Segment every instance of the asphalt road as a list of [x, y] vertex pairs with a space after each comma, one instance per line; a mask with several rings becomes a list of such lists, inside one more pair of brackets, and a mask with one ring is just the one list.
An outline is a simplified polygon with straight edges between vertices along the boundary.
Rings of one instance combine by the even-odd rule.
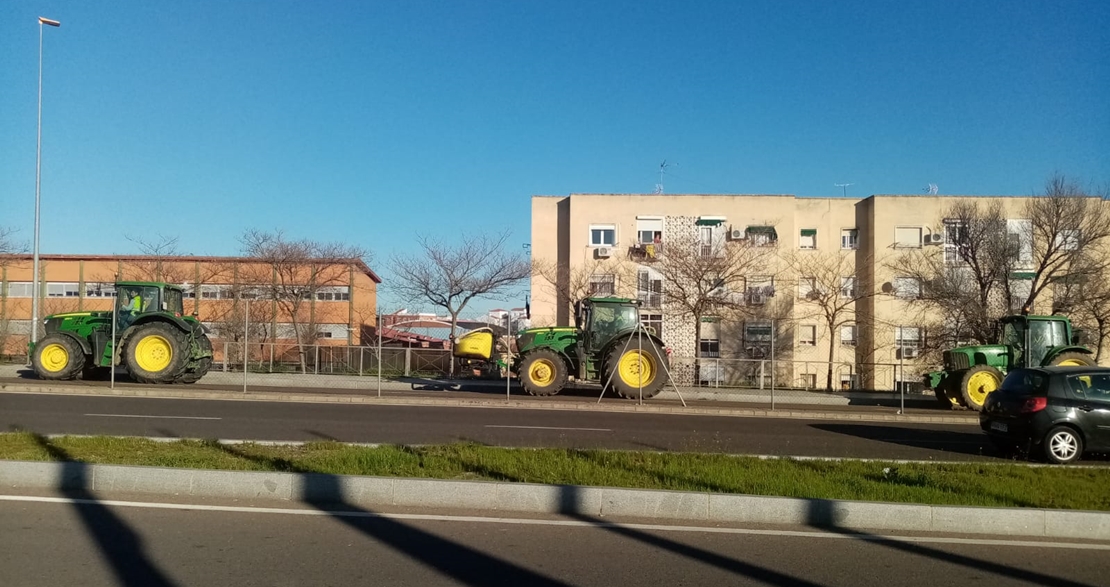
[[465, 441], [502, 446], [599, 448], [830, 457], [943, 460], [989, 460], [998, 458], [982, 433], [973, 425], [912, 424], [701, 416], [693, 415], [487, 408], [219, 401], [48, 395], [0, 393], [0, 430], [26, 429], [44, 434], [93, 434], [279, 441], [332, 439], [347, 442], [421, 444]]
[[0, 500], [0, 584], [29, 587], [64, 585], [145, 587], [207, 585], [325, 586], [372, 585], [411, 586], [466, 585], [475, 586], [752, 585], [824, 587], [1015, 585], [1103, 586], [1110, 566], [1106, 545], [927, 537], [892, 539], [861, 533], [809, 528], [773, 529], [676, 527], [626, 524], [612, 520], [552, 518], [474, 518], [445, 513], [417, 516], [408, 511], [380, 517], [361, 510], [337, 512], [324, 505], [295, 504], [265, 512], [240, 507], [212, 511], [223, 503], [195, 503], [182, 509], [169, 504], [105, 503], [76, 491], [70, 498], [89, 499], [87, 503]]

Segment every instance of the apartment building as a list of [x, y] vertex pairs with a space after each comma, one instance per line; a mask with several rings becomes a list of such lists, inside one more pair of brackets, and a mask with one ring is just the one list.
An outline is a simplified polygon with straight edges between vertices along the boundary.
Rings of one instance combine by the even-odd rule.
[[[280, 283], [291, 291], [298, 288], [308, 293], [298, 308], [298, 325], [311, 325], [320, 344], [361, 344], [359, 333], [376, 327], [377, 285], [382, 281], [363, 261], [337, 262], [309, 268], [277, 268], [249, 258], [184, 256], [167, 257], [82, 255], [40, 255], [40, 318], [58, 312], [111, 310], [116, 294], [113, 285], [116, 281], [159, 281], [178, 284], [185, 288], [185, 312], [194, 312], [217, 338], [241, 340], [237, 331], [249, 326], [253, 337], [272, 342], [295, 341], [294, 321], [287, 308], [266, 296], [272, 284]], [[0, 354], [17, 355], [25, 352], [31, 326], [33, 286], [33, 263], [30, 255], [0, 256]]]
[[[812, 198], [789, 195], [742, 195], [572, 194], [568, 196], [535, 196], [532, 200], [531, 254], [538, 267], [551, 267], [532, 276], [532, 325], [573, 325], [572, 302], [586, 295], [611, 294], [642, 299], [642, 321], [659, 332], [678, 362], [697, 357], [701, 366], [683, 376], [709, 383], [724, 376], [722, 364], [735, 371], [762, 369], [758, 377], [769, 377], [762, 360], [774, 357], [784, 365], [774, 372], [781, 386], [824, 387], [831, 349], [834, 386], [844, 388], [892, 389], [901, 382], [916, 385], [929, 366], [920, 352], [937, 317], [925, 314], [912, 300], [921, 294], [923, 285], [892, 270], [891, 259], [911, 248], [949, 257], [959, 228], [942, 216], [954, 203], [972, 196], [876, 195], [865, 198]], [[659, 267], [675, 242], [702, 247], [705, 253], [731, 246], [766, 247], [768, 252], [756, 272], [734, 281], [728, 296], [738, 308], [726, 316], [703, 316], [697, 329], [691, 316], [664, 294], [668, 291]], [[1020, 217], [1027, 197], [975, 196], [981, 202], [1000, 200], [1024, 261], [1029, 257], [1029, 220]], [[812, 291], [837, 286], [850, 302], [831, 329]], [[836, 262], [824, 283], [814, 276]]]

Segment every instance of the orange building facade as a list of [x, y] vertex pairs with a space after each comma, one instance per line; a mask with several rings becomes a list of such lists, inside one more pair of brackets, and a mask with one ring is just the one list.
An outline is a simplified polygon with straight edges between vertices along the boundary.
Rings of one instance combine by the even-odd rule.
[[[110, 311], [116, 296], [113, 284], [118, 281], [153, 281], [177, 284], [185, 289], [185, 312], [193, 314], [207, 326], [213, 339], [239, 341], [248, 331], [250, 339], [279, 343], [296, 341], [298, 331], [303, 342], [308, 338], [321, 345], [359, 345], [360, 333], [376, 329], [377, 287], [382, 281], [362, 260], [345, 260], [300, 264], [265, 263], [251, 258], [183, 256], [172, 257], [75, 255], [40, 255], [39, 319], [51, 314], [78, 311]], [[33, 263], [30, 255], [0, 256], [0, 354], [15, 356], [26, 353], [31, 327], [33, 292]]]

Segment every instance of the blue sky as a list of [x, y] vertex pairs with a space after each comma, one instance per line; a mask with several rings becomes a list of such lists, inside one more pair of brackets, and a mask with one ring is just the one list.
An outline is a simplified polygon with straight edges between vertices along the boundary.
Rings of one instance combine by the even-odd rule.
[[935, 182], [942, 194], [1028, 194], [1056, 170], [1101, 187], [1110, 183], [1110, 1], [813, 2], [577, 1], [131, 2], [0, 2], [0, 225], [16, 228], [30, 242], [33, 222], [38, 15], [58, 19], [63, 27], [45, 30], [41, 249], [48, 253], [128, 253], [136, 250], [127, 237], [179, 236], [184, 252], [235, 255], [244, 229], [284, 229], [290, 236], [357, 244], [373, 252], [372, 265], [387, 279], [389, 254], [410, 249], [418, 232], [456, 240], [465, 231], [513, 231], [514, 244], [528, 242], [531, 194], [651, 192], [662, 160], [672, 163], [663, 182], [668, 193], [789, 193], [807, 196], [840, 195], [835, 183], [853, 183], [847, 194], [916, 193]]

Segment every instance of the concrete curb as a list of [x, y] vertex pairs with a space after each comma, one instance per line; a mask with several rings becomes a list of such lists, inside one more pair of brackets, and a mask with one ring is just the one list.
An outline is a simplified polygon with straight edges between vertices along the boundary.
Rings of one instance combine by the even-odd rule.
[[131, 397], [233, 401], [264, 401], [271, 402], [456, 407], [607, 412], [721, 416], [874, 422], [923, 423], [979, 425], [977, 416], [899, 414], [895, 413], [845, 412], [796, 409], [771, 409], [723, 407], [687, 407], [664, 405], [637, 405], [618, 400], [600, 404], [595, 402], [496, 400], [429, 398], [406, 398], [330, 393], [298, 393], [251, 391], [247, 392], [175, 389], [162, 387], [127, 387], [114, 390], [102, 387], [74, 385], [57, 386], [26, 384], [0, 383], [0, 393], [18, 393], [118, 397]]
[[863, 531], [880, 530], [1110, 540], [1110, 512], [1033, 509], [966, 507], [845, 501], [690, 492], [492, 482], [181, 469], [75, 463], [0, 461], [0, 488], [146, 493], [166, 495], [344, 504], [370, 509], [391, 506], [481, 510], [495, 512], [574, 515], [600, 518], [610, 516], [727, 523], [802, 525]]

